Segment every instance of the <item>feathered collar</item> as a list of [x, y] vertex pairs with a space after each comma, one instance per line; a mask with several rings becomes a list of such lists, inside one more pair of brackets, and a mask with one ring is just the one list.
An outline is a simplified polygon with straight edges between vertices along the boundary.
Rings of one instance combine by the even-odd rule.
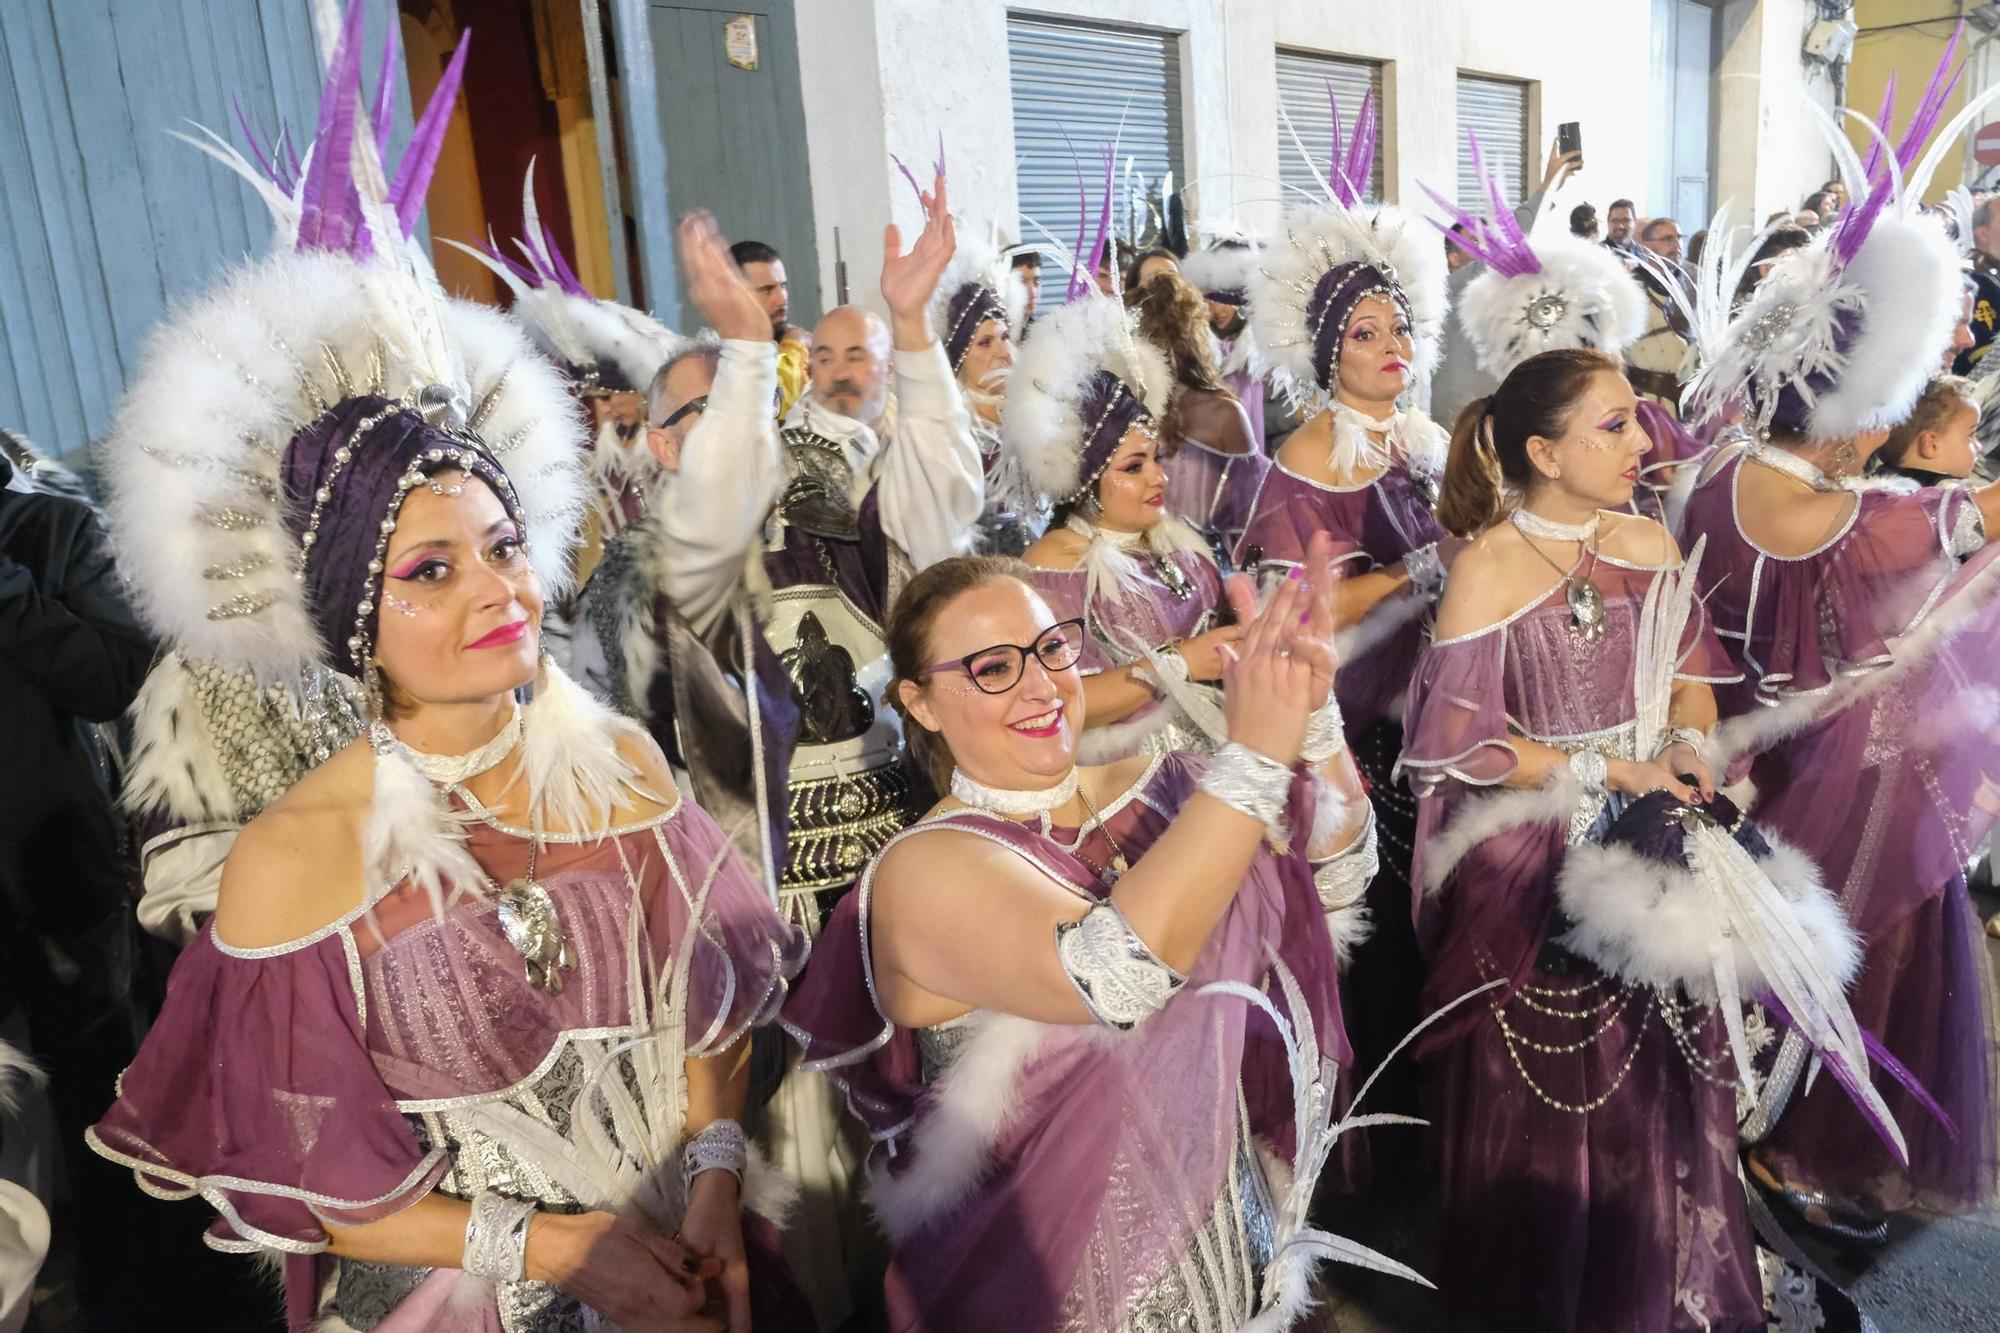
[[1327, 403], [1332, 416], [1331, 471], [1335, 477], [1351, 478], [1358, 474], [1384, 472], [1400, 458], [1418, 475], [1436, 476], [1442, 472], [1450, 441], [1446, 432], [1418, 408], [1406, 408], [1377, 420], [1334, 398]]
[[1149, 579], [1147, 571], [1171, 562], [1177, 553], [1193, 554], [1213, 564], [1214, 556], [1198, 531], [1170, 512], [1143, 532], [1120, 532], [1104, 529], [1075, 514], [1068, 519], [1065, 527], [1088, 540], [1078, 567], [1086, 576], [1087, 605], [1097, 603], [1100, 598], [1115, 602], [1146, 597], [1160, 581], [1157, 575]]

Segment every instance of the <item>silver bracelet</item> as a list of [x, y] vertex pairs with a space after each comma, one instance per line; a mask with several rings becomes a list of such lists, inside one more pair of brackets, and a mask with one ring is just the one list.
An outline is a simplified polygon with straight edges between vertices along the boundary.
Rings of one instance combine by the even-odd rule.
[[[1187, 663], [1177, 646], [1168, 645], [1155, 653], [1156, 663], [1154, 668], [1160, 675], [1171, 678], [1171, 683], [1186, 684], [1191, 681], [1191, 673]], [[1160, 680], [1158, 692], [1165, 693], [1170, 684], [1168, 680]]]
[[1666, 734], [1653, 757], [1657, 760], [1676, 744], [1687, 745], [1698, 759], [1702, 756], [1707, 737], [1702, 730], [1689, 726], [1671, 728]]
[[1099, 902], [1077, 920], [1056, 926], [1058, 961], [1094, 1019], [1102, 1025], [1124, 1032], [1164, 1006], [1185, 984], [1187, 977], [1160, 960], [1136, 933], [1113, 903]]
[[1608, 792], [1608, 761], [1605, 755], [1598, 751], [1590, 749], [1580, 749], [1571, 754], [1568, 763], [1569, 769], [1587, 796], [1600, 798]]
[[537, 1211], [535, 1204], [482, 1190], [473, 1197], [465, 1235], [461, 1269], [470, 1274], [497, 1282], [522, 1281], [525, 1269], [525, 1253], [530, 1223]]
[[1437, 543], [1410, 550], [1403, 558], [1403, 563], [1415, 590], [1425, 597], [1435, 597], [1443, 590], [1447, 577], [1447, 571], [1438, 553]]
[[712, 1170], [727, 1170], [741, 1183], [748, 1163], [748, 1140], [743, 1127], [734, 1119], [719, 1119], [711, 1122], [689, 1139], [682, 1152], [682, 1167], [684, 1184], [691, 1193], [694, 1181], [699, 1175]]
[[1198, 790], [1263, 823], [1276, 843], [1287, 840], [1284, 819], [1293, 777], [1292, 769], [1239, 743], [1229, 741], [1216, 752], [1198, 784]]
[[1336, 696], [1330, 691], [1326, 702], [1311, 715], [1301, 749], [1301, 759], [1310, 766], [1320, 766], [1346, 749], [1343, 717]]

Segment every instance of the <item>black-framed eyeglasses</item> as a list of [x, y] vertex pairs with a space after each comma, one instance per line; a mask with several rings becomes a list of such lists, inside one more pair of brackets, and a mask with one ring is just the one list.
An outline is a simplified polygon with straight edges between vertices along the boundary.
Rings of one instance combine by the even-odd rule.
[[664, 419], [656, 428], [663, 429], [671, 426], [691, 414], [704, 411], [708, 403], [708, 395], [701, 395], [689, 400]]
[[1079, 659], [1084, 645], [1085, 621], [1077, 618], [1059, 622], [1043, 630], [1030, 645], [996, 644], [954, 660], [930, 665], [928, 672], [952, 670], [963, 671], [981, 692], [993, 695], [1003, 694], [1014, 688], [1023, 677], [1027, 656], [1032, 653], [1049, 672], [1060, 672], [1073, 667]]

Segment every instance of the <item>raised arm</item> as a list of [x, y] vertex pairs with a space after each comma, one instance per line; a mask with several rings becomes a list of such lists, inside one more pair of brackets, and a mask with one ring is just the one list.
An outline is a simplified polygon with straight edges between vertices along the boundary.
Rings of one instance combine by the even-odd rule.
[[681, 450], [674, 480], [659, 496], [665, 590], [691, 624], [704, 629], [735, 588], [782, 487], [783, 473], [775, 420], [776, 348], [769, 338], [769, 320], [730, 257], [726, 244], [707, 215], [695, 212], [681, 222], [678, 239], [691, 297], [723, 342], [721, 357], [705, 410]]
[[[992, 1009], [1044, 1022], [1081, 1024], [1094, 1021], [1058, 949], [1057, 927], [1079, 921], [1095, 909], [1017, 857], [974, 835], [941, 831], [907, 839], [887, 856], [876, 874], [874, 954], [885, 1006], [897, 1021], [942, 1022], [939, 1000], [958, 1010]], [[1188, 800], [1156, 842], [1118, 882], [1109, 899], [1127, 928], [1159, 962], [1181, 974], [1190, 969], [1235, 895], [1267, 831], [1264, 822], [1203, 789]], [[1330, 646], [1307, 643], [1300, 630], [1308, 593], [1303, 581], [1286, 581], [1242, 641], [1225, 681], [1230, 740], [1285, 771], [1297, 760], [1315, 698], [1314, 649], [1330, 661]]]
[[949, 211], [945, 177], [938, 175], [932, 192], [924, 195], [927, 225], [907, 254], [903, 253], [899, 229], [892, 224], [885, 231], [881, 291], [891, 316], [897, 396], [897, 421], [885, 452], [880, 479], [880, 511], [884, 530], [919, 569], [965, 550], [984, 503], [984, 469], [966, 409], [941, 343], [929, 323], [927, 305], [955, 249], [955, 228]]

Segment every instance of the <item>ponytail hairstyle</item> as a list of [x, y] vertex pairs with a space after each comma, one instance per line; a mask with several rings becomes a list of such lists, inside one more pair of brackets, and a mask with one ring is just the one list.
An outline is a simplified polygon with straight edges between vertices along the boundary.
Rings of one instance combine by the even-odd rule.
[[1573, 413], [1595, 374], [1604, 371], [1621, 372], [1620, 363], [1595, 350], [1569, 347], [1540, 353], [1518, 364], [1491, 396], [1473, 401], [1462, 410], [1454, 427], [1437, 511], [1440, 524], [1457, 536], [1471, 538], [1499, 519], [1534, 483], [1537, 475], [1527, 453], [1527, 441], [1536, 436], [1555, 441], [1568, 431]]
[[1137, 314], [1137, 335], [1158, 347], [1166, 356], [1174, 378], [1174, 389], [1160, 418], [1161, 457], [1170, 457], [1185, 434], [1182, 390], [1192, 390], [1235, 397], [1222, 379], [1214, 357], [1214, 341], [1208, 321], [1207, 301], [1196, 288], [1175, 274], [1164, 274], [1141, 286], [1127, 289], [1127, 301]]
[[969, 591], [994, 581], [1008, 578], [1029, 585], [1029, 567], [1017, 558], [996, 556], [963, 556], [944, 559], [919, 572], [901, 589], [888, 619], [885, 636], [894, 674], [885, 695], [902, 721], [906, 749], [912, 763], [929, 778], [936, 792], [949, 792], [954, 760], [941, 734], [927, 729], [910, 714], [902, 700], [900, 686], [906, 680], [921, 687], [928, 680], [928, 667], [938, 659], [930, 644], [934, 626], [950, 604]]

